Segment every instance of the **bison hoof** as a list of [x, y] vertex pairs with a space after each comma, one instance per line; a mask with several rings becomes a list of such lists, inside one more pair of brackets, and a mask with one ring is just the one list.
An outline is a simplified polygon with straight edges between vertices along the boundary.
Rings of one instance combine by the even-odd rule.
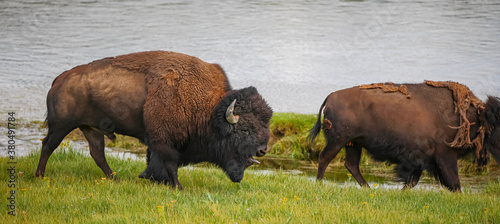
[[145, 170], [141, 172], [138, 177], [144, 179], [149, 179], [147, 176], [146, 170]]
[[183, 187], [179, 184], [178, 183], [176, 187], [172, 186], [172, 189], [176, 190], [175, 189], [179, 190], [183, 190]]
[[38, 172], [35, 172], [33, 176], [39, 178], [43, 178], [44, 176], [44, 174], [40, 172], [36, 171]]
[[115, 175], [117, 174], [113, 174], [109, 175], [106, 175], [106, 178], [110, 180], [112, 180], [116, 182], [120, 182], [120, 179]]

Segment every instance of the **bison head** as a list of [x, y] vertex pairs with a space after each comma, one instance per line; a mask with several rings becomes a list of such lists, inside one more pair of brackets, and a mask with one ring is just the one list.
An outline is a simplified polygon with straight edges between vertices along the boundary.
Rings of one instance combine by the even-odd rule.
[[270, 137], [269, 122], [272, 115], [272, 110], [254, 87], [249, 87], [240, 90], [232, 91], [223, 98], [216, 107], [212, 115], [211, 124], [216, 136], [214, 140], [211, 144], [211, 148], [215, 151], [216, 158], [214, 162], [222, 168], [233, 182], [240, 182], [243, 177], [245, 169], [250, 165], [257, 162], [252, 156], [262, 156], [266, 153], [268, 141]]
[[486, 154], [488, 151], [492, 154], [497, 163], [500, 164], [500, 101], [498, 97], [489, 96], [486, 104], [485, 113], [485, 117], [489, 127], [487, 128], [492, 131], [487, 135], [484, 144], [484, 149]]

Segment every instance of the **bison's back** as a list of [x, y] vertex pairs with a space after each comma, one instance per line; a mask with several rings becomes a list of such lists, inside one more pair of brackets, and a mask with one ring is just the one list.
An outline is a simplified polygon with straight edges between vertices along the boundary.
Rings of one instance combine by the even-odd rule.
[[[145, 75], [139, 72], [116, 67], [111, 65], [111, 58], [106, 58], [84, 65], [78, 66], [63, 73], [55, 79], [47, 97], [48, 115], [48, 123], [73, 123], [74, 126], [86, 125], [102, 129], [114, 129], [109, 131], [114, 131], [135, 136], [139, 132], [143, 131], [142, 119], [142, 106], [146, 97]], [[124, 130], [129, 130], [133, 132], [130, 133]]]
[[379, 160], [389, 160], [397, 162], [413, 157], [430, 157], [434, 152], [427, 150], [429, 146], [433, 147], [437, 144], [445, 144], [452, 141], [456, 130], [449, 127], [459, 125], [459, 118], [455, 111], [451, 91], [445, 88], [437, 88], [428, 86], [424, 84], [409, 84], [407, 88], [407, 95], [400, 92], [385, 92], [381, 89], [364, 89], [356, 87], [335, 92], [328, 96], [324, 113], [326, 119], [331, 119], [333, 135], [346, 135], [358, 141]]
[[360, 128], [366, 127], [372, 129], [376, 127], [381, 128], [387, 127], [391, 129], [398, 127], [429, 128], [425, 126], [438, 122], [443, 122], [442, 117], [437, 117], [434, 115], [446, 113], [446, 115], [454, 113], [454, 106], [450, 91], [446, 89], [429, 87], [416, 84], [412, 85], [407, 85], [408, 89], [408, 96], [399, 92], [385, 92], [380, 89], [363, 89], [355, 87], [338, 91], [331, 94], [328, 97], [325, 109], [325, 114], [329, 113], [334, 117], [338, 116], [336, 120], [342, 123], [341, 118], [347, 120], [345, 125], [357, 126], [358, 123]]

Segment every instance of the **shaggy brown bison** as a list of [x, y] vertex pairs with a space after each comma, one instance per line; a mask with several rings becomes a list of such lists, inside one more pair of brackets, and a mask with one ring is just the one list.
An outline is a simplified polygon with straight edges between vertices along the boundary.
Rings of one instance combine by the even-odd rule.
[[216, 164], [222, 168], [233, 182], [241, 181], [246, 167], [257, 161], [252, 156], [264, 156], [270, 135], [268, 127], [272, 113], [271, 109], [253, 86], [233, 91], [226, 76], [220, 65], [207, 63], [195, 57], [172, 52], [158, 51], [151, 51], [106, 58], [76, 67], [59, 75], [54, 81], [47, 97], [47, 115], [48, 135], [44, 138], [40, 159], [35, 176], [43, 176], [48, 158], [67, 134], [75, 128], [79, 128], [88, 140], [91, 156], [106, 175], [111, 178], [112, 171], [106, 161], [104, 151], [104, 135], [114, 141], [116, 133], [135, 137], [148, 146], [148, 168], [140, 175], [159, 182], [168, 183], [175, 187], [182, 188], [177, 177], [178, 166], [205, 161]]
[[[460, 191], [460, 186], [457, 163], [457, 159], [468, 153], [475, 152], [478, 165], [485, 165], [489, 157], [488, 151], [500, 162], [500, 105], [499, 99], [490, 96], [486, 104], [477, 99], [467, 87], [454, 82], [428, 82], [420, 84], [406, 84], [397, 86], [391, 83], [364, 85], [331, 93], [321, 105], [318, 119], [309, 136], [312, 142], [322, 128], [328, 143], [319, 156], [317, 179], [322, 179], [329, 163], [344, 146], [346, 154], [345, 166], [361, 186], [368, 186], [359, 170], [359, 162], [363, 146], [374, 159], [381, 161], [387, 160], [398, 165], [397, 169], [398, 175], [404, 182], [406, 188], [411, 188], [418, 183], [422, 171], [426, 170], [433, 175], [447, 188], [452, 191]], [[322, 110], [324, 117], [322, 125], [320, 120]]]

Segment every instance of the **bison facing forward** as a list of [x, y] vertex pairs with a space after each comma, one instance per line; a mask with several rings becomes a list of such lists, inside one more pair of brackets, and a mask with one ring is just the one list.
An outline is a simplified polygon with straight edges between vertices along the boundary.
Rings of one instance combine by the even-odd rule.
[[[432, 82], [395, 86], [390, 83], [366, 85], [346, 89], [331, 93], [325, 100], [320, 109], [318, 120], [308, 136], [313, 141], [322, 128], [328, 143], [319, 156], [317, 179], [322, 179], [329, 163], [344, 146], [346, 150], [345, 166], [361, 186], [368, 186], [358, 169], [362, 146], [376, 159], [382, 161], [386, 160], [398, 164], [397, 170], [399, 176], [405, 183], [405, 188], [416, 186], [423, 170], [429, 171], [449, 190], [460, 191], [460, 186], [457, 163], [457, 158], [472, 152], [476, 152], [476, 159], [479, 165], [486, 164], [489, 150], [498, 162], [500, 162], [500, 130], [500, 101], [494, 97], [489, 97], [486, 105], [477, 99], [465, 86], [451, 82]], [[324, 115], [323, 125], [320, 120], [322, 110]]]
[[106, 161], [104, 153], [104, 135], [113, 140], [116, 133], [135, 137], [148, 146], [148, 168], [140, 175], [160, 182], [169, 183], [174, 187], [182, 188], [178, 181], [177, 174], [178, 166], [205, 161], [217, 164], [224, 170], [233, 182], [241, 181], [245, 168], [257, 161], [251, 157], [265, 155], [270, 134], [268, 127], [272, 114], [272, 110], [253, 87], [233, 91], [224, 72], [219, 65], [207, 63], [197, 58], [182, 54], [162, 51], [151, 51], [106, 58], [76, 67], [59, 75], [54, 81], [47, 97], [47, 115], [48, 135], [44, 138], [41, 155], [35, 176], [43, 176], [48, 158], [68, 133], [77, 127], [83, 132], [89, 143], [91, 156], [107, 177], [111, 177], [112, 172]]

